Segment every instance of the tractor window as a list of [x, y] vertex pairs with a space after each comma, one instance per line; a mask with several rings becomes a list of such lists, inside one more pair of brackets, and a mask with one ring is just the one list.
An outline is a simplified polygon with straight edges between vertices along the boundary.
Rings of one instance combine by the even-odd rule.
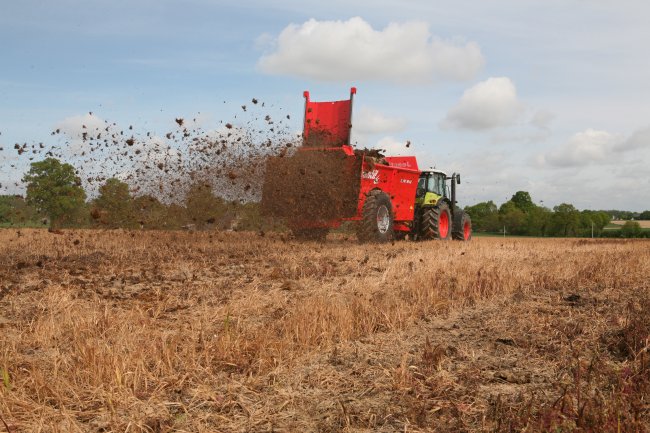
[[430, 175], [427, 179], [427, 191], [437, 193], [437, 190], [436, 179], [434, 175]]
[[427, 177], [427, 191], [435, 193], [442, 196], [446, 196], [445, 189], [446, 191], [445, 184], [445, 177], [438, 174], [432, 174]]
[[418, 181], [418, 183], [416, 191], [416, 197], [421, 197], [425, 195], [427, 178], [425, 177], [420, 177]]
[[438, 176], [439, 181], [439, 185], [440, 195], [447, 197], [450, 195], [447, 193], [446, 182], [445, 176]]

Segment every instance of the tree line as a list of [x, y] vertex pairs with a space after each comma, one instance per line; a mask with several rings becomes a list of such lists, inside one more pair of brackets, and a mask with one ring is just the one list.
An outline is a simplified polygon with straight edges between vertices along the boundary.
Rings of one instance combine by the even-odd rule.
[[261, 217], [257, 203], [240, 203], [236, 201], [227, 201], [215, 195], [212, 186], [203, 182], [197, 182], [189, 186], [183, 200], [179, 203], [164, 203], [152, 195], [132, 195], [128, 184], [115, 178], [108, 179], [100, 187], [96, 198], [89, 200], [73, 167], [54, 158], [50, 158], [33, 163], [23, 179], [27, 187], [25, 196], [0, 196], [0, 224], [16, 226], [39, 226], [48, 225], [53, 228], [73, 228], [93, 227], [139, 229], [179, 229], [183, 228], [202, 229], [210, 228], [244, 230], [273, 229], [275, 222]]
[[[227, 201], [215, 195], [211, 185], [199, 182], [190, 185], [182, 201], [178, 203], [163, 203], [152, 195], [132, 195], [128, 185], [116, 178], [107, 179], [101, 187], [96, 198], [89, 201], [73, 166], [53, 158], [48, 158], [42, 161], [33, 162], [23, 179], [27, 187], [25, 196], [0, 196], [0, 224], [17, 226], [26, 225], [49, 225], [54, 228], [69, 227], [103, 227], [107, 228], [150, 229], [210, 228], [252, 230], [270, 230], [283, 227], [281, 223], [261, 216], [258, 203], [241, 203], [234, 201]], [[535, 204], [527, 191], [517, 191], [511, 199], [499, 206], [492, 201], [483, 202], [463, 208], [471, 216], [474, 232], [505, 233], [510, 235], [562, 237], [574, 236], [623, 237], [650, 237], [650, 231], [643, 231], [636, 221], [627, 221], [621, 230], [604, 230], [614, 216], [624, 216], [626, 211], [608, 211], [578, 210], [571, 204], [563, 203], [551, 209]], [[636, 214], [639, 219], [650, 219], [650, 210]]]
[[[624, 211], [584, 210], [580, 211], [571, 204], [563, 203], [556, 206], [551, 209], [534, 203], [529, 193], [525, 191], [517, 191], [511, 199], [499, 206], [492, 201], [483, 202], [463, 208], [471, 216], [474, 232], [495, 233], [505, 233], [511, 235], [551, 237], [567, 237], [572, 236], [583, 237], [592, 235], [598, 237], [649, 237], [650, 233], [642, 230], [638, 222], [634, 221], [627, 221], [620, 230], [604, 230], [615, 215], [624, 215]], [[650, 220], [650, 210], [637, 214], [641, 218], [646, 217]], [[628, 217], [633, 213], [628, 212]]]

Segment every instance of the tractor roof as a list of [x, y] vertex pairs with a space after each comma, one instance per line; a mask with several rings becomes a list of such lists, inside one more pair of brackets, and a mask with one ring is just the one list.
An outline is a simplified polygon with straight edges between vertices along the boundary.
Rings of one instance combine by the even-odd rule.
[[434, 169], [430, 169], [428, 170], [423, 170], [422, 173], [436, 173], [445, 175], [446, 178], [448, 176], [446, 172], [440, 170]]

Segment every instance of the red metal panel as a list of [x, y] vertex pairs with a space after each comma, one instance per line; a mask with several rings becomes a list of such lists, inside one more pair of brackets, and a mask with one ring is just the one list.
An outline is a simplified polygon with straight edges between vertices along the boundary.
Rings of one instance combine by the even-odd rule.
[[393, 157], [387, 157], [383, 158], [388, 162], [388, 164], [395, 167], [404, 168], [415, 170], [419, 170], [418, 167], [417, 161], [415, 156], [397, 156]]
[[316, 145], [329, 147], [347, 144], [350, 130], [350, 119], [351, 105], [349, 100], [345, 101], [327, 102], [308, 102], [306, 110], [304, 130], [304, 137], [306, 141], [317, 136], [322, 137], [323, 142]]
[[[396, 167], [391, 165], [377, 164], [372, 165], [365, 162], [362, 169], [360, 197], [359, 201], [358, 214], [360, 217], [365, 200], [366, 194], [373, 189], [379, 189], [387, 193], [390, 197], [393, 208], [394, 221], [412, 221], [414, 213], [415, 195], [420, 172], [412, 169]], [[415, 157], [410, 157], [416, 165]]]
[[303, 92], [306, 100], [305, 107], [305, 113], [303, 133], [304, 141], [307, 146], [326, 147], [333, 147], [345, 145], [349, 145], [349, 139], [351, 127], [352, 95], [356, 93], [356, 89], [352, 88], [349, 100], [318, 102], [314, 102], [310, 100], [309, 92]]

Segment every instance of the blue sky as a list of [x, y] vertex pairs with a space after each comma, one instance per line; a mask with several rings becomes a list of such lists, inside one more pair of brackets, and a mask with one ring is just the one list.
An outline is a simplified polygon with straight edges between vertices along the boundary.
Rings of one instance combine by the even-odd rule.
[[[172, 126], [175, 117], [205, 116], [206, 128], [232, 118], [238, 107], [254, 97], [291, 114], [297, 130], [303, 105], [302, 90], [309, 89], [314, 100], [345, 99], [352, 84], [359, 88], [355, 104], [355, 141], [362, 146], [378, 145], [394, 153], [416, 153], [422, 167], [434, 166], [463, 173], [462, 201], [469, 204], [488, 199], [501, 203], [517, 190], [529, 190], [535, 201], [551, 206], [567, 201], [581, 208], [622, 208], [640, 210], [650, 208], [650, 46], [650, 4], [640, 1], [572, 0], [426, 1], [234, 2], [212, 1], [34, 1], [4, 2], [0, 7], [0, 147], [1, 181], [4, 191], [21, 191], [11, 183], [19, 179], [27, 163], [14, 155], [13, 143], [51, 141], [50, 130], [89, 112], [105, 120], [161, 133]], [[408, 150], [403, 145], [408, 139], [414, 144]]]

